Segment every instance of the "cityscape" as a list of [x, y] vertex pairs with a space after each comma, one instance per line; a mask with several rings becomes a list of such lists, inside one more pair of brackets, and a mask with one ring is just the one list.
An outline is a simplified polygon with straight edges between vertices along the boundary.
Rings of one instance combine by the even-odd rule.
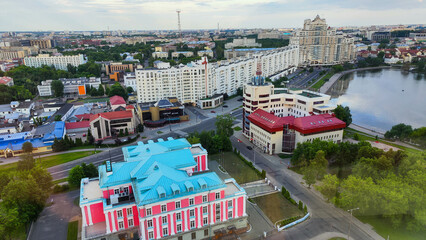
[[7, 2], [0, 23], [0, 240], [151, 240], [158, 239], [181, 240], [205, 239], [338, 240], [421, 240], [426, 234], [426, 32], [425, 4], [422, 0], [392, 1], [380, 3], [360, 1], [356, 4], [337, 1], [290, 3], [263, 1], [120, 1], [54, 2], [36, 0], [27, 3]]

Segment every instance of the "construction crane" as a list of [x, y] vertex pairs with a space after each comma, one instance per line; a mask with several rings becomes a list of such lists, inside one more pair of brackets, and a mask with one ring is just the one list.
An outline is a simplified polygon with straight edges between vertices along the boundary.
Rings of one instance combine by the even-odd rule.
[[181, 29], [180, 14], [181, 10], [179, 9], [176, 10], [176, 11], [178, 15], [178, 28], [180, 36], [180, 40], [182, 43], [182, 33]]

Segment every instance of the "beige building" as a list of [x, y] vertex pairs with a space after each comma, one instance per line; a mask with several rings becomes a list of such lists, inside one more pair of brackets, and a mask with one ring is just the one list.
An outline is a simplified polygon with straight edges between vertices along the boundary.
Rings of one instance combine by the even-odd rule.
[[154, 59], [161, 58], [168, 58], [168, 52], [154, 52], [153, 51], [152, 56]]
[[327, 26], [325, 19], [322, 19], [317, 15], [315, 19], [311, 21], [310, 19], [305, 20], [303, 29], [296, 31], [290, 41], [290, 45], [299, 45], [299, 64], [304, 65], [327, 65], [338, 64], [343, 62], [352, 61], [356, 58], [355, 54], [354, 39], [343, 35], [338, 35], [335, 29]]
[[332, 113], [334, 106], [330, 106], [329, 103], [331, 97], [325, 94], [304, 90], [293, 90], [282, 88], [276, 88], [270, 83], [265, 82], [257, 77], [252, 82], [244, 85], [243, 94], [243, 132], [248, 138], [250, 130], [250, 125], [247, 117], [257, 109], [261, 109], [269, 113], [271, 113], [279, 117], [291, 116], [296, 117], [303, 117], [318, 114]]
[[30, 40], [30, 45], [33, 46], [37, 46], [41, 49], [45, 49], [52, 48], [52, 44], [50, 39], [41, 39], [37, 40]]
[[124, 111], [118, 111], [102, 113], [95, 114], [90, 117], [90, 126], [91, 132], [95, 140], [99, 140], [109, 138], [118, 135], [122, 132], [124, 134], [126, 131], [130, 134], [134, 133], [135, 129], [135, 122], [133, 112], [131, 109]]
[[190, 51], [182, 51], [180, 52], [172, 52], [172, 58], [177, 58], [181, 55], [183, 55], [185, 57], [190, 57], [194, 56], [194, 53]]
[[279, 117], [262, 109], [258, 109], [248, 116], [250, 126], [249, 139], [254, 145], [258, 147], [264, 152], [270, 154], [274, 154], [284, 152], [291, 152], [296, 148], [297, 144], [317, 139], [327, 141], [331, 141], [335, 143], [341, 143], [343, 136], [343, 128], [347, 127], [344, 122], [329, 114], [325, 114], [315, 115], [297, 118], [293, 116]]

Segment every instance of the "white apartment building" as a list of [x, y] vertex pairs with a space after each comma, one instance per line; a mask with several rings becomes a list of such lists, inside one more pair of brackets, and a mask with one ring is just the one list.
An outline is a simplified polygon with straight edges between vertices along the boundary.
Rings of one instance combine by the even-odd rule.
[[[98, 89], [101, 84], [101, 80], [100, 78], [92, 77], [88, 78], [83, 77], [79, 78], [67, 79], [58, 79], [61, 80], [64, 86], [64, 95], [70, 96], [77, 95], [86, 95], [87, 91], [89, 87]], [[47, 81], [43, 81], [40, 83], [42, 84], [37, 86], [38, 90], [40, 96], [52, 96], [53, 92], [51, 88], [51, 84], [53, 80], [45, 80]]]
[[243, 38], [237, 39], [233, 39], [233, 42], [231, 43], [227, 43], [225, 44], [225, 48], [228, 49], [236, 47], [259, 47], [263, 46], [259, 43], [256, 43], [256, 39], [249, 39], [245, 37]]
[[44, 65], [50, 66], [54, 66], [56, 69], [67, 70], [67, 65], [70, 64], [76, 67], [86, 62], [83, 55], [82, 54], [69, 56], [50, 56], [47, 54], [39, 54], [38, 56], [34, 57], [25, 57], [24, 59], [24, 63], [26, 66], [35, 67], [40, 67]]
[[231, 61], [224, 61], [208, 64], [206, 58], [186, 65], [180, 65], [165, 69], [137, 69], [135, 72], [137, 82], [138, 102], [151, 102], [170, 97], [177, 97], [182, 103], [194, 103], [199, 99], [209, 97], [218, 94], [223, 94], [232, 95], [236, 94], [238, 88], [242, 88], [244, 84], [250, 82], [256, 71], [257, 64], [260, 63], [262, 67], [263, 76], [268, 77], [283, 72], [291, 73], [295, 71], [298, 64], [298, 46], [289, 46], [268, 51], [262, 52], [254, 54], [249, 57], [235, 59]]
[[172, 58], [177, 58], [181, 55], [183, 55], [185, 57], [191, 57], [195, 54], [193, 52], [189, 51], [182, 51], [180, 52], [172, 52], [172, 55], [171, 53]]
[[168, 52], [154, 52], [153, 51], [152, 56], [154, 59], [161, 58], [168, 58]]
[[137, 92], [137, 87], [135, 73], [126, 73], [124, 76], [124, 85], [127, 89], [127, 87], [132, 87], [133, 91]]

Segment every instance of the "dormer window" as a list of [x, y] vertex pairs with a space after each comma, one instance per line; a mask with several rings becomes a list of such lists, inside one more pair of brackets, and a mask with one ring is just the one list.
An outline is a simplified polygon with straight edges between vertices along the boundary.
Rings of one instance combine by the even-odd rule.
[[165, 198], [166, 196], [166, 194], [165, 193], [161, 193], [160, 196], [160, 198]]

